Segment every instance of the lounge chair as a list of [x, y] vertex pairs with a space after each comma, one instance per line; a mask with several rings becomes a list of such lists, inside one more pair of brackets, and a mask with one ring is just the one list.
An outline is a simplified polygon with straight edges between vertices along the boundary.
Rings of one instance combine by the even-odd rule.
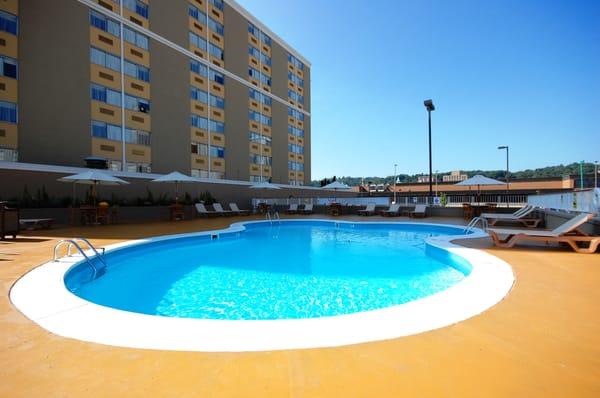
[[367, 216], [375, 215], [375, 209], [376, 205], [372, 203], [368, 203], [365, 208], [357, 211], [358, 215], [362, 215]]
[[396, 203], [397, 204], [392, 204], [390, 205], [388, 210], [381, 211], [380, 214], [380, 215], [385, 216], [397, 216], [399, 215], [400, 205]]
[[[582, 213], [564, 223], [552, 230], [531, 230], [500, 228], [488, 228], [488, 232], [493, 241], [496, 246], [509, 248], [514, 246], [518, 242], [523, 241], [567, 243], [573, 250], [579, 253], [594, 253], [600, 244], [600, 236], [589, 236], [578, 229], [593, 218], [596, 214], [590, 214]], [[588, 243], [587, 247], [580, 246], [580, 243]], [[499, 238], [501, 235], [505, 235], [504, 239]]]
[[205, 204], [200, 203], [196, 203], [195, 206], [197, 213], [201, 216], [209, 216], [218, 215], [217, 212], [213, 211], [208, 211], [204, 205]]
[[234, 212], [230, 210], [224, 210], [220, 203], [215, 203], [212, 205], [214, 209], [216, 214], [223, 215], [232, 215]]
[[287, 211], [285, 212], [288, 214], [297, 214], [298, 212], [298, 204], [290, 204], [290, 205]]
[[530, 214], [536, 209], [535, 206], [530, 205], [526, 205], [515, 212], [511, 214], [483, 213], [482, 212], [481, 217], [486, 219], [490, 225], [495, 226], [498, 222], [513, 223], [518, 223], [524, 226], [536, 228], [543, 219], [537, 218], [526, 217]]
[[425, 205], [416, 205], [415, 210], [411, 211], [409, 214], [410, 217], [422, 217], [422, 218], [426, 217], [426, 210], [427, 206]]
[[235, 202], [231, 202], [233, 203], [229, 203], [229, 208], [230, 206], [231, 211], [237, 215], [248, 215], [250, 214], [249, 210], [240, 210]]
[[306, 204], [301, 211], [301, 213], [306, 215], [314, 213], [313, 212], [313, 204]]

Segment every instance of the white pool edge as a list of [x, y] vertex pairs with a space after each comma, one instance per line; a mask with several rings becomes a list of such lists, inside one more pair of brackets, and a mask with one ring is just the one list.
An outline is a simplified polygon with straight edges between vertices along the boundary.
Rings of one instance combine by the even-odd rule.
[[[81, 255], [43, 264], [24, 275], [12, 286], [9, 299], [25, 316], [43, 328], [59, 336], [108, 345], [144, 349], [214, 352], [237, 352], [332, 347], [391, 339], [438, 329], [476, 316], [501, 301], [509, 292], [514, 282], [514, 274], [507, 263], [483, 251], [452, 244], [454, 239], [471, 239], [488, 236], [482, 230], [477, 230], [471, 235], [438, 236], [427, 239], [427, 244], [463, 257], [472, 265], [472, 271], [464, 280], [439, 293], [404, 304], [376, 310], [332, 317], [282, 320], [217, 320], [163, 317], [124, 311], [95, 304], [82, 299], [68, 291], [64, 284], [64, 274], [75, 264], [82, 260]], [[224, 230], [164, 236], [125, 242], [107, 246], [106, 251], [147, 242], [190, 236], [215, 235], [244, 231], [244, 224], [265, 222], [260, 220], [233, 224]], [[424, 225], [404, 222], [361, 222], [302, 219], [282, 221], [287, 222], [318, 221], [353, 224], [407, 224]], [[456, 228], [460, 226], [441, 224], [428, 225]]]

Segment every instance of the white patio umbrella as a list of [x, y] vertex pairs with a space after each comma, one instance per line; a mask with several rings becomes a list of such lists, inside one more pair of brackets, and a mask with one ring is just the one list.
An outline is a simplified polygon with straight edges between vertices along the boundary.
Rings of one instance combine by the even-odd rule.
[[129, 182], [108, 174], [98, 171], [89, 171], [73, 175], [60, 178], [56, 181], [66, 182], [70, 182], [76, 184], [81, 184], [92, 185], [92, 196], [94, 200], [94, 206], [96, 199], [96, 185], [122, 185], [129, 184]]
[[178, 201], [178, 187], [179, 183], [183, 183], [198, 182], [196, 178], [186, 175], [176, 171], [167, 174], [162, 176], [151, 181], [153, 182], [170, 183], [175, 183], [175, 203], [179, 202]]
[[[342, 183], [337, 180], [333, 182], [322, 187], [321, 189], [328, 190], [332, 190], [336, 192], [339, 191], [347, 191], [352, 189], [353, 188], [344, 183]], [[335, 196], [334, 198], [334, 202], [336, 200]]]
[[[263, 181], [258, 183], [257, 183], [250, 186], [249, 189], [261, 190], [262, 191], [274, 190], [278, 190], [282, 189], [278, 186], [267, 181]], [[256, 207], [256, 204], [253, 204], [254, 207]]]
[[490, 178], [486, 177], [482, 175], [476, 175], [472, 177], [460, 182], [454, 185], [467, 186], [477, 186], [477, 197], [479, 202], [480, 190], [480, 185], [503, 185], [506, 183]]

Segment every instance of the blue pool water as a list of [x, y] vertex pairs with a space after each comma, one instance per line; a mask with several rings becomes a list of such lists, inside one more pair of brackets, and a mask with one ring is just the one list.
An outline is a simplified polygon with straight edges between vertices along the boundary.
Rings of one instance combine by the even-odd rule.
[[283, 319], [331, 316], [388, 307], [421, 298], [446, 289], [465, 278], [469, 267], [426, 247], [424, 239], [430, 236], [461, 233], [457, 228], [406, 224], [338, 224], [314, 221], [310, 222], [286, 222], [273, 226], [266, 223], [247, 224], [244, 232], [221, 235], [217, 240], [205, 235], [170, 239], [137, 245], [107, 253], [105, 257], [108, 267], [104, 275], [92, 280], [89, 265], [82, 263], [71, 269], [65, 277], [65, 284], [71, 292], [94, 303], [124, 310], [154, 315], [211, 319]]

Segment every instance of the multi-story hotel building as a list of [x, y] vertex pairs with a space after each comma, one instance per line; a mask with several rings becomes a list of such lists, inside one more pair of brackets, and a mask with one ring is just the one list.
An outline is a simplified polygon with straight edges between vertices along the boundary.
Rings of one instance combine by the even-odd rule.
[[176, 170], [204, 178], [256, 181], [270, 180], [277, 183], [300, 185], [310, 182], [310, 63], [233, 0], [0, 0], [0, 160], [75, 166], [85, 166], [84, 158], [102, 157], [113, 170], [165, 173]]

